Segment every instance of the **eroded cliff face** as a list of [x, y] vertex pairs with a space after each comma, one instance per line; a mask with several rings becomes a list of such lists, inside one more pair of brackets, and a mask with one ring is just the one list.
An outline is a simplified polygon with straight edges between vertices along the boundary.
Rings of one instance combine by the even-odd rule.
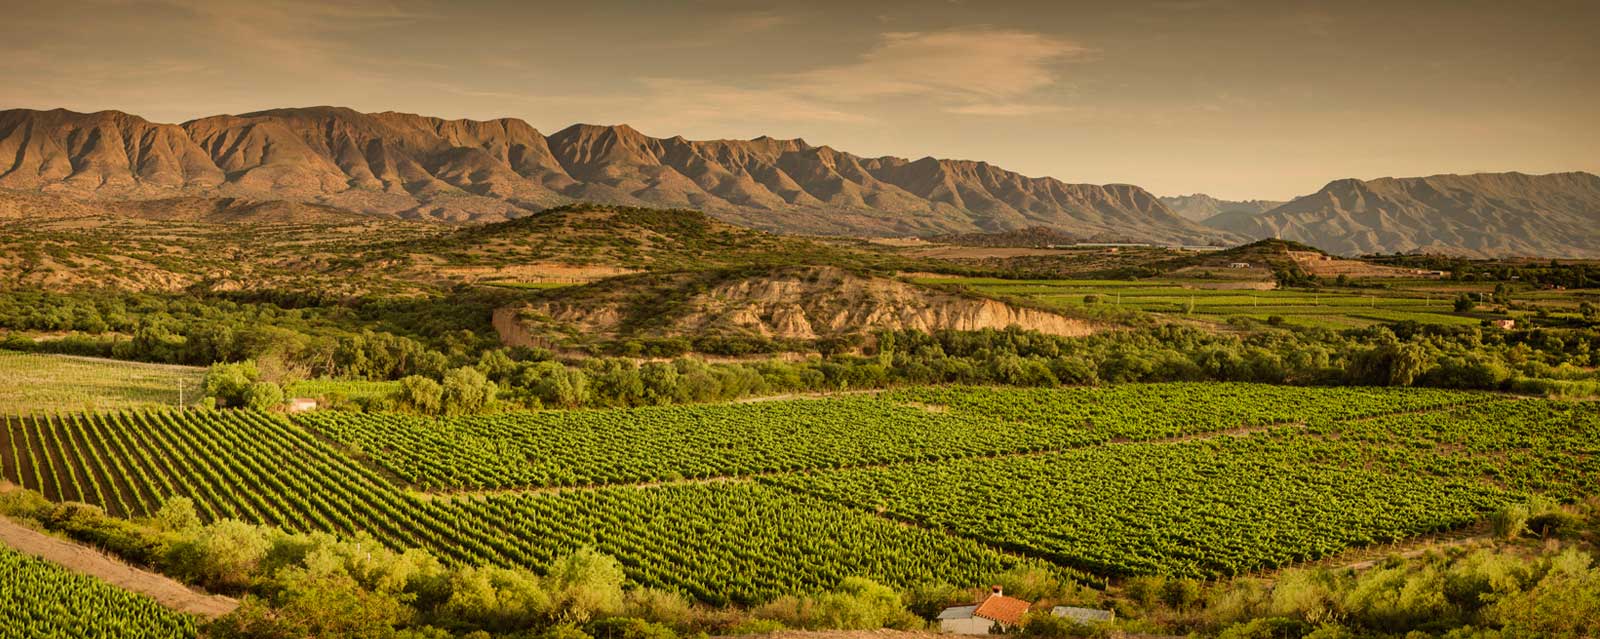
[[1039, 310], [1012, 306], [996, 300], [959, 295], [886, 278], [864, 277], [835, 268], [818, 267], [795, 269], [724, 281], [669, 304], [640, 303], [637, 290], [627, 295], [616, 291], [554, 298], [502, 309], [496, 314], [496, 326], [507, 345], [534, 345], [534, 335], [566, 330], [603, 338], [697, 336], [718, 334], [751, 335], [787, 339], [812, 339], [864, 333], [882, 329], [953, 330], [1003, 329], [1012, 326], [1060, 336], [1083, 336], [1098, 330], [1089, 322]]

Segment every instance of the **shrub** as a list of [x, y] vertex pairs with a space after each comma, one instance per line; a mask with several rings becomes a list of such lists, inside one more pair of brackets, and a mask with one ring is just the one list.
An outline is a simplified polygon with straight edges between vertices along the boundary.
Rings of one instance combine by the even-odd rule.
[[276, 383], [263, 381], [251, 384], [247, 393], [244, 405], [257, 410], [268, 410], [280, 406], [284, 403], [284, 395], [280, 386]]
[[158, 529], [170, 532], [188, 532], [200, 527], [201, 522], [193, 502], [190, 498], [178, 496], [168, 499], [154, 515], [152, 519]]

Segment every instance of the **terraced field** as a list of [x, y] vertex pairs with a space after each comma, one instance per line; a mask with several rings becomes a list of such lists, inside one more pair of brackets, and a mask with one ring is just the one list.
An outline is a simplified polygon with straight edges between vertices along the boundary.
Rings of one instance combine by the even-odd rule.
[[980, 584], [1001, 572], [1028, 565], [1087, 581], [1143, 573], [1226, 575], [1279, 566], [1470, 523], [1494, 509], [1538, 493], [1567, 500], [1600, 493], [1600, 410], [1594, 405], [1431, 390], [1289, 388], [1243, 384], [1154, 384], [1081, 389], [912, 388], [870, 396], [646, 409], [520, 413], [438, 420], [400, 416], [317, 413], [293, 418], [243, 411], [135, 411], [0, 419], [0, 473], [56, 500], [81, 500], [130, 516], [148, 514], [173, 495], [192, 497], [206, 520], [230, 517], [304, 530], [363, 531], [394, 547], [423, 547], [455, 563], [542, 567], [553, 557], [586, 545], [617, 557], [635, 582], [681, 589], [707, 602], [758, 602], [780, 594], [829, 588], [846, 576], [865, 575], [899, 586], [929, 581]]

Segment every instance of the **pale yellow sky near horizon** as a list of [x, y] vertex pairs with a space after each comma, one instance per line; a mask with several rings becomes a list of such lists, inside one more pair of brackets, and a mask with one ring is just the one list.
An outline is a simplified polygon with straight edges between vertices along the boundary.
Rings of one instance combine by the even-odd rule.
[[518, 117], [548, 133], [574, 123], [628, 123], [650, 135], [704, 138], [800, 137], [856, 154], [983, 160], [1014, 171], [1077, 182], [1138, 184], [1164, 196], [1200, 192], [1231, 199], [1285, 199], [1315, 191], [1331, 179], [1515, 170], [1532, 173], [1600, 169], [1600, 1], [1313, 2], [1238, 0], [1147, 0], [1135, 2], [873, 1], [505, 2], [366, 0], [338, 3], [217, 1], [65, 0], [9, 3], [0, 30], [0, 108], [117, 109], [163, 122], [289, 106], [338, 105], [365, 111], [397, 110], [449, 118]]

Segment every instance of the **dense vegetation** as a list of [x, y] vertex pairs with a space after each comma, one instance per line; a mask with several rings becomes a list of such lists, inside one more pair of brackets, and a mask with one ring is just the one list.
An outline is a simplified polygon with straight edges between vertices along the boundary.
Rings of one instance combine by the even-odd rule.
[[[187, 412], [131, 412], [6, 420], [0, 443], [5, 478], [57, 500], [83, 501], [122, 515], [148, 515], [172, 497], [189, 497], [202, 521], [236, 519], [294, 530], [368, 535], [391, 548], [423, 548], [452, 563], [542, 569], [557, 555], [590, 546], [628, 559], [627, 573], [640, 583], [684, 589], [707, 601], [763, 601], [779, 594], [828, 588], [849, 575], [875, 576], [895, 585], [952, 574], [978, 580], [988, 569], [1017, 563], [976, 542], [907, 528], [819, 500], [750, 484], [648, 488], [620, 487], [601, 492], [554, 493], [520, 498], [439, 500], [410, 495], [282, 418], [250, 411], [191, 411]], [[733, 521], [747, 527], [739, 536], [722, 532]], [[813, 527], [826, 522], [828, 536]], [[886, 559], [926, 556], [916, 561]]]
[[121, 639], [189, 639], [197, 636], [196, 622], [192, 617], [166, 609], [154, 600], [119, 589], [89, 577], [76, 574], [55, 565], [0, 546], [0, 618], [0, 639], [66, 639], [82, 637], [113, 637]]
[[1064, 449], [1121, 440], [1143, 440], [1310, 419], [1326, 420], [1430, 408], [1487, 399], [1482, 395], [1445, 391], [1406, 391], [1395, 389], [1289, 388], [1241, 384], [1166, 384], [1056, 390], [950, 388], [910, 389], [885, 395], [735, 404], [582, 411], [544, 411], [433, 419], [392, 414], [317, 412], [295, 416], [293, 420], [351, 448], [422, 489], [472, 489], [602, 484], [744, 475]]
[[[873, 396], [713, 406], [508, 414], [433, 420], [387, 415], [315, 415], [302, 421], [368, 448], [341, 451], [283, 417], [248, 410], [71, 414], [0, 420], [0, 468], [6, 479], [61, 501], [83, 501], [125, 516], [150, 516], [175, 530], [151, 538], [90, 508], [34, 504], [55, 527], [192, 581], [260, 595], [221, 627], [217, 636], [304, 636], [331, 632], [319, 623], [370, 624], [421, 631], [507, 630], [569, 623], [559, 596], [534, 595], [526, 607], [508, 593], [561, 592], [574, 556], [590, 567], [614, 560], [615, 603], [575, 624], [585, 632], [608, 637], [602, 618], [665, 624], [642, 599], [676, 601], [677, 632], [733, 625], [682, 610], [687, 601], [757, 604], [750, 614], [801, 627], [872, 627], [908, 623], [902, 603], [928, 614], [971, 595], [950, 586], [1000, 581], [1031, 597], [1099, 605], [1127, 600], [1129, 621], [1216, 632], [1271, 614], [1291, 620], [1295, 637], [1342, 618], [1354, 628], [1389, 628], [1350, 592], [1345, 576], [1320, 577], [1324, 596], [1349, 617], [1330, 618], [1252, 590], [1249, 618], [1223, 609], [1230, 586], [1191, 579], [1242, 574], [1492, 520], [1508, 536], [1572, 526], [1554, 506], [1600, 493], [1600, 410], [1593, 405], [1435, 390], [1174, 384], [1075, 389], [907, 388]], [[493, 482], [670, 482], [496, 494], [416, 495], [361, 463], [364, 456], [442, 486], [470, 487]], [[1554, 556], [1527, 565], [1526, 580], [1494, 586], [1508, 599], [1554, 588], [1551, 575], [1588, 587], [1587, 562]], [[1508, 629], [1531, 621], [1508, 605], [1451, 612], [1460, 623], [1482, 619]], [[881, 603], [863, 618], [817, 612], [865, 595]], [[420, 464], [432, 454], [462, 455], [448, 464]], [[518, 448], [541, 437], [557, 438], [546, 450]], [[474, 436], [423, 437], [436, 426]], [[724, 435], [743, 419], [749, 442]], [[1068, 632], [1039, 621], [1030, 633]], [[1107, 592], [1080, 591], [1074, 582], [1106, 586]], [[757, 479], [697, 479], [752, 472]], [[349, 543], [307, 534], [335, 532]]]
[[1506, 498], [1492, 487], [1328, 465], [1302, 464], [1296, 455], [1276, 452], [1269, 437], [1237, 438], [1224, 436], [1190, 443], [1125, 445], [1027, 457], [819, 473], [768, 480], [824, 497], [1010, 548], [1103, 575], [1160, 574], [1201, 577], [1231, 575], [1318, 558], [1353, 546], [1380, 543], [1460, 526], [1505, 503]]

